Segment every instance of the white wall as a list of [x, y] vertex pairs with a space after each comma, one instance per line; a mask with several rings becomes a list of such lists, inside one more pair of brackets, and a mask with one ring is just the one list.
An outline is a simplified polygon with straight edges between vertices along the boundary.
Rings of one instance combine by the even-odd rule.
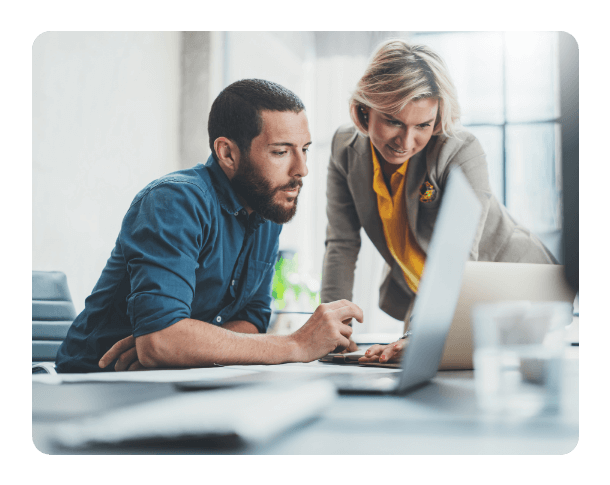
[[[313, 256], [316, 265], [322, 268], [327, 221], [326, 210], [326, 190], [327, 166], [331, 150], [332, 137], [339, 126], [351, 122], [349, 115], [349, 99], [362, 75], [375, 48], [383, 39], [395, 37], [408, 38], [408, 33], [388, 32], [316, 32], [315, 95], [315, 111], [316, 129], [314, 133], [315, 142], [319, 156], [315, 163], [321, 167], [314, 182], [316, 186], [316, 201], [314, 223], [310, 228], [317, 242]], [[363, 230], [361, 230], [361, 246], [356, 267], [353, 294], [353, 302], [360, 306], [364, 313], [364, 323], [352, 322], [355, 334], [378, 333], [402, 334], [403, 322], [392, 318], [379, 309], [379, 287], [381, 283], [384, 266], [384, 260]]]
[[135, 194], [153, 179], [179, 168], [180, 36], [178, 32], [49, 32], [38, 36], [33, 47], [33, 270], [60, 270], [65, 271], [77, 312], [82, 309], [112, 250], [124, 215]]
[[[212, 74], [222, 75], [222, 88], [243, 78], [258, 78], [275, 82], [293, 91], [304, 103], [307, 111], [310, 131], [313, 135], [315, 129], [313, 111], [314, 69], [315, 53], [313, 32], [227, 32], [222, 35], [223, 61], [222, 66], [211, 66]], [[299, 271], [314, 276], [321, 277], [321, 265], [315, 265], [313, 257], [314, 245], [323, 245], [323, 240], [316, 240], [308, 235], [315, 222], [316, 191], [311, 182], [317, 178], [317, 171], [326, 169], [326, 163], [319, 164], [317, 157], [315, 138], [308, 159], [309, 174], [305, 181], [299, 200], [299, 207], [293, 220], [284, 226], [280, 238], [280, 249], [295, 250], [299, 255]], [[219, 93], [213, 93], [214, 98]]]

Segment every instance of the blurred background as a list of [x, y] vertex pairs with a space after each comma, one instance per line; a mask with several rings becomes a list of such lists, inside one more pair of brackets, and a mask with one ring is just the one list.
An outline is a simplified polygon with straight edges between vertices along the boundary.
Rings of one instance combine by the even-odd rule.
[[[487, 154], [492, 189], [517, 220], [539, 236], [561, 262], [561, 153], [559, 95], [560, 86], [557, 32], [298, 32], [45, 32], [33, 44], [33, 269], [65, 271], [77, 311], [81, 311], [110, 254], [125, 214], [135, 194], [156, 177], [205, 162], [210, 154], [207, 133], [207, 118], [212, 101], [225, 86], [242, 78], [262, 78], [276, 82], [296, 92], [307, 108], [313, 143], [309, 157], [309, 175], [305, 180], [296, 217], [284, 227], [280, 240], [282, 256], [274, 283], [275, 308], [281, 310], [310, 311], [318, 302], [326, 223], [326, 173], [332, 136], [339, 126], [349, 122], [348, 99], [377, 44], [389, 37], [432, 46], [445, 59], [457, 88], [463, 124], [479, 138]], [[382, 273], [383, 260], [363, 233], [353, 299], [364, 311], [365, 323], [354, 322], [357, 333], [401, 333], [403, 324], [378, 309], [378, 289]]]

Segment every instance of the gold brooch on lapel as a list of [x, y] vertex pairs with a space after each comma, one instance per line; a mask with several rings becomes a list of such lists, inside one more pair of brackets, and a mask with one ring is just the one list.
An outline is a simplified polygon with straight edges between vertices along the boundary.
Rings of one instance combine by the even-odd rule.
[[420, 186], [420, 202], [426, 203], [435, 200], [437, 194], [436, 190], [430, 182], [426, 181]]

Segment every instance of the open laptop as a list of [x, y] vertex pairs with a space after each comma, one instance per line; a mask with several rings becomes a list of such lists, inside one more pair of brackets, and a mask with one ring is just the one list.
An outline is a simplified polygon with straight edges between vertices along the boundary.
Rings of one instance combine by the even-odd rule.
[[333, 380], [339, 391], [345, 393], [374, 392], [389, 392], [401, 394], [426, 383], [436, 375], [442, 357], [446, 339], [450, 330], [460, 291], [464, 268], [472, 246], [481, 213], [481, 205], [465, 177], [459, 168], [454, 168], [450, 173], [428, 251], [425, 268], [421, 278], [409, 328], [412, 332], [401, 362], [401, 372], [386, 376], [369, 379], [362, 375], [338, 375]]
[[568, 284], [565, 277], [564, 267], [560, 265], [544, 264], [490, 262], [476, 262], [468, 261], [465, 267], [462, 285], [439, 369], [473, 369], [473, 345], [471, 316], [473, 307], [480, 303], [527, 300], [532, 301], [564, 301], [573, 304], [575, 297], [575, 292]]
[[[574, 304], [575, 292], [566, 281], [564, 266], [548, 264], [516, 263], [468, 261], [465, 266], [460, 293], [450, 329], [447, 337], [439, 370], [473, 370], [473, 334], [471, 318], [473, 308], [480, 303], [491, 303], [511, 301], [532, 301], [536, 302], [555, 301], [562, 301]], [[340, 363], [344, 360], [350, 363], [357, 363], [358, 357], [363, 355], [363, 350], [349, 354], [329, 354], [330, 358], [324, 357], [324, 361]], [[578, 345], [578, 335], [567, 335], [566, 340], [572, 345]], [[401, 368], [399, 364], [364, 364], [388, 367]], [[396, 339], [394, 334], [387, 343]]]

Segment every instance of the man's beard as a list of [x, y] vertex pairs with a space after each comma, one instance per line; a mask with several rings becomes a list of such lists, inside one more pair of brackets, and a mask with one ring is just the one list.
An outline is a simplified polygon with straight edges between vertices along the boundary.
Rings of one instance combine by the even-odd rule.
[[272, 221], [278, 224], [284, 224], [290, 221], [294, 216], [296, 212], [298, 195], [294, 198], [292, 206], [288, 208], [284, 208], [281, 203], [274, 202], [274, 198], [277, 193], [281, 191], [302, 187], [302, 182], [301, 178], [293, 178], [290, 183], [276, 188], [272, 188], [269, 181], [259, 172], [255, 169], [248, 155], [244, 154], [238, 169], [231, 181], [233, 187], [237, 194], [244, 198], [248, 206], [264, 218]]

